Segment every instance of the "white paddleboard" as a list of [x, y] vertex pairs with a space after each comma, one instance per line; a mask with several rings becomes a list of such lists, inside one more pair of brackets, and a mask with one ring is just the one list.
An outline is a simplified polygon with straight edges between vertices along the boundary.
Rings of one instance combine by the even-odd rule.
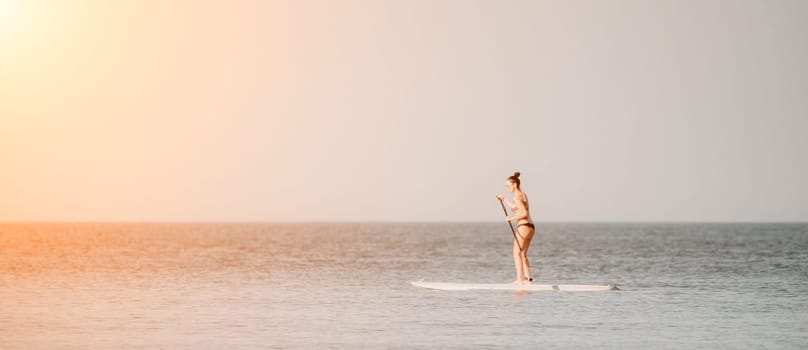
[[566, 284], [554, 285], [532, 284], [523, 284], [521, 285], [512, 283], [492, 284], [458, 283], [452, 283], [430, 282], [419, 281], [410, 283], [414, 286], [434, 290], [466, 291], [471, 290], [504, 290], [527, 291], [602, 291], [619, 290], [616, 285], [578, 285]]

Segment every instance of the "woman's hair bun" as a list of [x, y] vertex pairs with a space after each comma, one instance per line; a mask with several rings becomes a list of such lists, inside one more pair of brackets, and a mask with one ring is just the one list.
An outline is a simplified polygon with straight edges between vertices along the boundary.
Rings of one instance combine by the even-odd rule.
[[513, 176], [518, 178], [520, 176], [520, 172], [515, 172], [513, 175]]

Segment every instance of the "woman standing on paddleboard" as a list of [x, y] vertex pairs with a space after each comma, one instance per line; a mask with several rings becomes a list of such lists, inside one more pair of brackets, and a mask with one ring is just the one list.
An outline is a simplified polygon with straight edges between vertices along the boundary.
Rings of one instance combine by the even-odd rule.
[[512, 214], [505, 217], [506, 221], [516, 221], [517, 223], [513, 248], [513, 254], [516, 271], [516, 279], [515, 283], [520, 284], [526, 281], [531, 283], [530, 267], [527, 256], [528, 249], [535, 232], [535, 226], [532, 222], [529, 211], [529, 205], [526, 196], [520, 187], [520, 172], [516, 172], [506, 180], [506, 187], [509, 192], [513, 194], [513, 200], [509, 200], [498, 194], [497, 199], [504, 202], [510, 207]]

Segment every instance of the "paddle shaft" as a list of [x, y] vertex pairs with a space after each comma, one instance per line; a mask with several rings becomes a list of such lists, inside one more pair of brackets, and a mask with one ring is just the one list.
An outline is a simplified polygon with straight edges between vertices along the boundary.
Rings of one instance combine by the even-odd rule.
[[[520, 254], [523, 250], [518, 240], [516, 235], [515, 230], [510, 220], [507, 220], [508, 224], [512, 232], [515, 241], [520, 250]], [[500, 203], [504, 212], [507, 217], [509, 215], [508, 214], [507, 210], [504, 205], [504, 201], [500, 198]]]

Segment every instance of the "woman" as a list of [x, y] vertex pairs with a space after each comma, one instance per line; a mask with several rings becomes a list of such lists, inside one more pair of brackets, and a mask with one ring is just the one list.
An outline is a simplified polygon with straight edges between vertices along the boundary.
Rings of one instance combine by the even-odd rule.
[[527, 257], [527, 252], [531, 241], [535, 232], [535, 226], [532, 222], [529, 211], [529, 205], [526, 197], [520, 186], [520, 173], [516, 172], [506, 180], [506, 189], [514, 195], [512, 201], [498, 194], [497, 199], [506, 203], [511, 209], [512, 215], [506, 215], [506, 221], [514, 220], [517, 222], [516, 229], [516, 237], [513, 247], [513, 254], [516, 271], [516, 280], [514, 283], [521, 284], [526, 281], [529, 283], [534, 280], [530, 277], [530, 266]]

